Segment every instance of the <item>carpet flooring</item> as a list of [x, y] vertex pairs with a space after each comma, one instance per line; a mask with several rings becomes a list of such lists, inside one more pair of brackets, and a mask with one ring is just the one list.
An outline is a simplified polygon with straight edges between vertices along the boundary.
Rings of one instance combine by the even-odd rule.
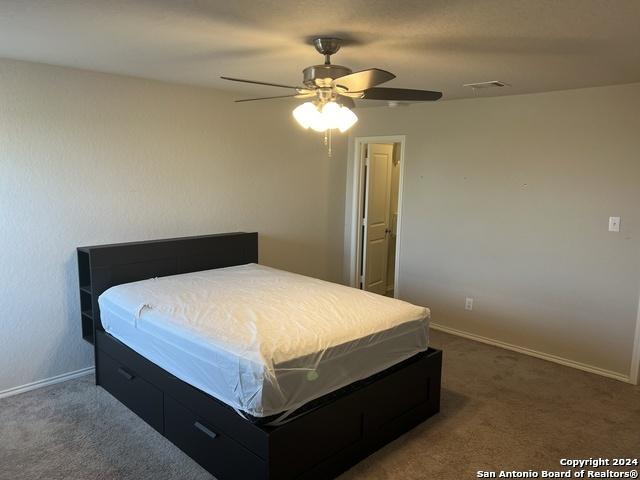
[[[342, 480], [370, 479], [374, 480], [449, 479], [455, 480], [476, 478], [477, 470], [567, 470], [559, 465], [560, 458], [619, 457], [640, 457], [640, 387], [634, 386], [442, 333], [432, 331], [432, 344], [444, 350], [442, 412], [368, 458], [341, 476]], [[94, 385], [92, 375], [0, 400], [0, 480], [41, 479], [124, 479], [139, 480], [188, 479], [212, 479], [206, 472], [107, 393]]]

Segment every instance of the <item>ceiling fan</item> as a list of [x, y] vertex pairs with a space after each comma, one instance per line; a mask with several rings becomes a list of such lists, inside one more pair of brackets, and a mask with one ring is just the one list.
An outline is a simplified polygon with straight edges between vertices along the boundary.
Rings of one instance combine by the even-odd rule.
[[376, 86], [396, 78], [394, 74], [378, 68], [372, 68], [356, 72], [344, 66], [331, 64], [330, 57], [340, 49], [342, 42], [340, 38], [320, 37], [312, 40], [316, 50], [326, 58], [324, 64], [309, 66], [303, 70], [303, 87], [221, 76], [224, 80], [277, 87], [295, 90], [293, 94], [236, 100], [236, 102], [244, 102], [284, 98], [311, 99], [293, 110], [294, 117], [303, 127], [322, 132], [337, 128], [342, 132], [346, 131], [357, 121], [357, 117], [350, 109], [355, 107], [354, 99], [396, 101], [434, 101], [442, 98], [442, 93], [436, 91], [394, 88], [385, 88]]

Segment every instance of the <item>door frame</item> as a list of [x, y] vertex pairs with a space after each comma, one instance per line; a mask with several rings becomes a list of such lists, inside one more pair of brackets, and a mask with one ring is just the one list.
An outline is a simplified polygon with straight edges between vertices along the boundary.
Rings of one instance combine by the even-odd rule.
[[353, 155], [350, 164], [352, 183], [350, 205], [351, 216], [348, 227], [351, 239], [349, 251], [349, 282], [352, 287], [358, 288], [361, 257], [362, 232], [360, 219], [364, 209], [364, 162], [363, 149], [364, 145], [372, 143], [380, 143], [384, 144], [395, 143], [400, 144], [398, 200], [398, 209], [395, 256], [394, 287], [394, 297], [398, 299], [399, 293], [400, 253], [401, 247], [402, 218], [403, 202], [403, 192], [405, 165], [406, 135], [390, 135], [386, 136], [353, 137]]

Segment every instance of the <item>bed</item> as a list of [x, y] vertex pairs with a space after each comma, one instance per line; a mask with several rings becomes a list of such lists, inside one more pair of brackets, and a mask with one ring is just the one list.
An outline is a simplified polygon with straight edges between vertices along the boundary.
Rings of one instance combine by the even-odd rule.
[[254, 478], [261, 479], [332, 478], [439, 410], [441, 352], [428, 348], [427, 309], [359, 290], [258, 265], [258, 236], [254, 233], [235, 233], [77, 248], [84, 338], [94, 344], [96, 359], [96, 382], [221, 480]]

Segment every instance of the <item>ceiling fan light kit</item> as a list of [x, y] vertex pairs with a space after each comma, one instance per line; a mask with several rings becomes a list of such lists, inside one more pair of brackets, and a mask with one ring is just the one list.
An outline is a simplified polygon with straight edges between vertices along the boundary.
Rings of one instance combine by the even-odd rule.
[[294, 94], [237, 100], [241, 102], [281, 98], [311, 99], [293, 110], [293, 116], [303, 128], [325, 133], [325, 140], [334, 128], [343, 133], [353, 126], [358, 119], [351, 109], [355, 107], [354, 99], [386, 100], [390, 102], [407, 101], [434, 101], [442, 97], [442, 93], [434, 91], [376, 87], [395, 78], [394, 74], [381, 69], [373, 68], [356, 72], [345, 66], [331, 64], [330, 57], [340, 49], [342, 43], [341, 39], [332, 37], [319, 37], [312, 41], [317, 51], [325, 57], [324, 64], [309, 66], [303, 70], [303, 81], [304, 87], [279, 84], [228, 77], [220, 77], [226, 80], [291, 89], [295, 91]]
[[353, 126], [358, 120], [356, 114], [347, 107], [339, 104], [334, 101], [330, 101], [321, 106], [313, 102], [306, 102], [294, 109], [292, 113], [297, 122], [305, 129], [311, 129], [321, 133], [328, 130], [337, 129], [343, 133]]

